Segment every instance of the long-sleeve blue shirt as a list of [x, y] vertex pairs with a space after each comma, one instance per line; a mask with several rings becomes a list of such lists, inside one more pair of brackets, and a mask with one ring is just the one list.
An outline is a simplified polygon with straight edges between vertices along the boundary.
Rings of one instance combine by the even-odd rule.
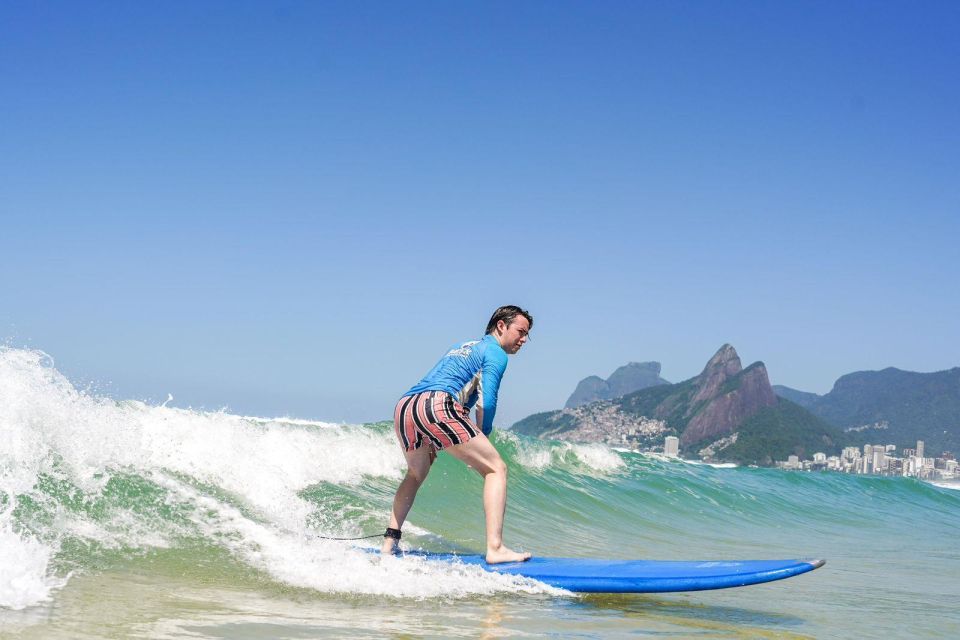
[[506, 353], [495, 338], [488, 334], [481, 339], [459, 343], [453, 346], [425, 376], [403, 396], [409, 396], [423, 391], [436, 390], [448, 392], [469, 410], [479, 401], [483, 411], [483, 423], [481, 427], [484, 434], [489, 435], [492, 429], [500, 383], [507, 366], [508, 358]]

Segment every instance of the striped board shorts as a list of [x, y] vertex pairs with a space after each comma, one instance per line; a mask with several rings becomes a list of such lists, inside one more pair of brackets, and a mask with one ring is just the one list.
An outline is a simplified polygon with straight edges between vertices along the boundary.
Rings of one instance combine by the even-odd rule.
[[416, 394], [400, 398], [396, 406], [394, 417], [396, 435], [404, 451], [413, 451], [426, 444], [438, 451], [450, 446], [464, 443], [483, 432], [470, 420], [468, 411], [448, 393], [443, 391], [424, 391]]

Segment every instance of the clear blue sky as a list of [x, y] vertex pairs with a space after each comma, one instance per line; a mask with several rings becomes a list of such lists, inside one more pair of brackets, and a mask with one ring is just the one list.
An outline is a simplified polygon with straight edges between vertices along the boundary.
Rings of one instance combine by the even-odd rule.
[[118, 397], [162, 401], [172, 392], [175, 405], [351, 422], [388, 418], [394, 401], [455, 341], [478, 336], [495, 306], [511, 302], [531, 309], [536, 321], [530, 344], [511, 362], [501, 394], [500, 424], [561, 405], [581, 377], [608, 374], [627, 361], [660, 360], [667, 380], [694, 376], [722, 343], [733, 343], [746, 363], [763, 359], [773, 382], [823, 394], [842, 373], [891, 366], [927, 372], [960, 365], [960, 2], [538, 2], [427, 3], [203, 2], [3, 2], [0, 10], [0, 342], [45, 350], [71, 379]]

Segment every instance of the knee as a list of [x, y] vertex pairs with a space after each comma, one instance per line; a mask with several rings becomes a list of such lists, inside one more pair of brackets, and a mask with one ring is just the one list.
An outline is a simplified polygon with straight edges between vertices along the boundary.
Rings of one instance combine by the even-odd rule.
[[426, 473], [422, 471], [418, 470], [408, 469], [406, 476], [407, 481], [413, 484], [418, 487], [423, 484], [426, 478]]
[[411, 482], [415, 483], [418, 487], [423, 484], [429, 474], [431, 465], [427, 464], [428, 465], [419, 465], [408, 467], [406, 474], [407, 478]]
[[499, 474], [505, 477], [508, 472], [507, 467], [503, 460], [499, 458], [491, 464], [491, 472]]

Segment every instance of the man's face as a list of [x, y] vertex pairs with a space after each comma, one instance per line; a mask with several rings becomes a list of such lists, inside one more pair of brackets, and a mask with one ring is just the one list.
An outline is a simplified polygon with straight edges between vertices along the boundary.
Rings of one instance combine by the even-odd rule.
[[516, 354], [529, 338], [528, 334], [530, 326], [528, 321], [523, 315], [519, 315], [512, 320], [509, 326], [503, 321], [498, 321], [496, 332], [496, 336], [501, 346], [507, 354]]

